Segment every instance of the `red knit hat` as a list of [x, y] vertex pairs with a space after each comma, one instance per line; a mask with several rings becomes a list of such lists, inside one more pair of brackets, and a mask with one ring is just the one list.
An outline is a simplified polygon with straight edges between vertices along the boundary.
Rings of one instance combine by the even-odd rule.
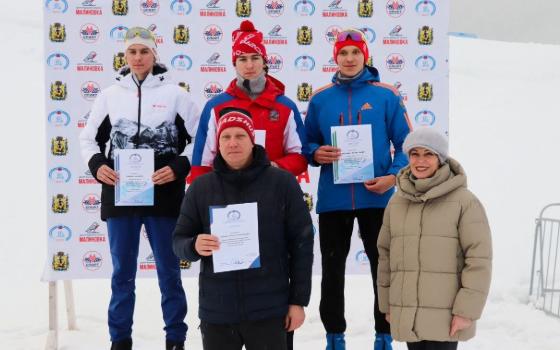
[[239, 127], [245, 130], [249, 136], [252, 143], [255, 144], [255, 136], [254, 125], [249, 113], [239, 109], [232, 109], [227, 111], [219, 118], [217, 126], [217, 142], [219, 145], [219, 139], [222, 132], [226, 129], [232, 127]]
[[364, 63], [369, 59], [369, 51], [365, 34], [361, 31], [356, 29], [346, 29], [338, 34], [333, 48], [333, 53], [335, 62], [337, 63], [337, 57], [339, 52], [343, 47], [351, 45], [356, 46], [361, 51], [364, 56]]
[[235, 30], [232, 34], [232, 61], [234, 65], [238, 56], [250, 53], [256, 53], [262, 56], [266, 63], [267, 56], [266, 49], [264, 45], [262, 32], [256, 30], [252, 22], [248, 20], [244, 20], [241, 24], [239, 29]]

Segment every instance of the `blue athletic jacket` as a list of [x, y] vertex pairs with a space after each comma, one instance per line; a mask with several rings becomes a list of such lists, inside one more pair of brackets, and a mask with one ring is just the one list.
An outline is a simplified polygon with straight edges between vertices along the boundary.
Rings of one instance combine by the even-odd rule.
[[[375, 177], [391, 174], [396, 175], [400, 169], [408, 164], [406, 156], [402, 150], [402, 145], [411, 128], [407, 114], [398, 90], [391, 85], [380, 83], [378, 71], [373, 67], [367, 66], [358, 78], [347, 84], [339, 83], [334, 75], [332, 83], [318, 90], [310, 101], [305, 122], [305, 126], [309, 150], [306, 154], [310, 165], [319, 166], [313, 159], [314, 152], [322, 145], [331, 145], [331, 126], [365, 124], [372, 124], [372, 129]], [[318, 194], [317, 213], [368, 208], [385, 208], [394, 190], [394, 188], [381, 195], [368, 191], [363, 184], [334, 184], [332, 164], [321, 166]], [[391, 142], [396, 150], [391, 158]]]

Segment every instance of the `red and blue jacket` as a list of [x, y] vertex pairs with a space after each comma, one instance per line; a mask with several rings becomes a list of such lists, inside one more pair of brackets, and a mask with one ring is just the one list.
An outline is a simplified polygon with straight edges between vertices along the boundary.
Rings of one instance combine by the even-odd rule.
[[212, 165], [218, 149], [216, 132], [220, 111], [225, 108], [239, 108], [249, 111], [253, 120], [256, 134], [256, 143], [262, 143], [270, 160], [296, 176], [307, 170], [307, 161], [304, 154], [307, 148], [304, 127], [300, 114], [294, 102], [284, 95], [284, 85], [279, 81], [267, 75], [265, 87], [262, 93], [256, 98], [252, 100], [244, 91], [237, 86], [235, 78], [230, 84], [226, 91], [210, 100], [205, 106], [202, 113], [195, 141], [192, 161], [191, 180], [212, 170]]
[[[305, 124], [308, 146], [306, 155], [310, 164], [314, 166], [320, 166], [313, 159], [314, 153], [321, 145], [331, 145], [331, 126], [366, 124], [372, 124], [372, 139], [374, 159], [374, 172], [376, 177], [392, 174], [396, 175], [400, 169], [409, 163], [401, 148], [406, 136], [412, 129], [401, 97], [397, 89], [390, 85], [380, 83], [377, 69], [367, 66], [362, 74], [349, 83], [340, 83], [334, 75], [331, 84], [319, 89], [312, 97], [308, 108]], [[385, 208], [394, 191], [394, 188], [381, 195], [368, 191], [363, 183], [347, 184], [333, 184], [333, 164], [321, 165], [318, 193], [317, 213], [368, 208]], [[394, 148], [394, 154], [391, 158], [391, 143]]]

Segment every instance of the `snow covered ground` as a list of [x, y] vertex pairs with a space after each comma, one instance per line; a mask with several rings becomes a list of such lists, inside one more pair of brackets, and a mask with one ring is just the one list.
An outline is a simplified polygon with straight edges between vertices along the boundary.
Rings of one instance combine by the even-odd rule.
[[[451, 95], [450, 122], [451, 154], [463, 164], [468, 174], [470, 187], [485, 204], [493, 231], [495, 257], [493, 282], [490, 296], [475, 339], [461, 345], [461, 349], [492, 350], [499, 348], [518, 350], [556, 350], [560, 348], [560, 321], [534, 309], [529, 303], [528, 288], [534, 219], [545, 204], [560, 201], [560, 187], [557, 180], [560, 168], [556, 153], [560, 148], [559, 125], [560, 47], [451, 38]], [[44, 264], [46, 239], [43, 234], [45, 222], [44, 139], [41, 7], [38, 1], [7, 2], [0, 16], [4, 29], [0, 41], [3, 82], [0, 86], [3, 128], [0, 143], [2, 154], [0, 221], [3, 232], [0, 236], [0, 275], [3, 279], [0, 295], [0, 349], [44, 349], [48, 325], [47, 285], [38, 281]], [[106, 307], [109, 296], [109, 280], [80, 280], [74, 282], [79, 331], [61, 331], [60, 349], [94, 350], [109, 348], [106, 324]], [[348, 276], [347, 289], [348, 349], [371, 349], [373, 341], [372, 314], [373, 303], [371, 282], [367, 276]], [[137, 290], [137, 304], [134, 340], [138, 350], [161, 349], [164, 339], [156, 280], [139, 280]], [[319, 281], [316, 277], [306, 324], [296, 334], [296, 348], [301, 349], [323, 349], [324, 332], [318, 315]], [[188, 279], [184, 281], [190, 307], [188, 349], [201, 349], [197, 316], [197, 279]], [[395, 349], [405, 349], [404, 344], [397, 344]], [[62, 311], [61, 327], [66, 323]]]

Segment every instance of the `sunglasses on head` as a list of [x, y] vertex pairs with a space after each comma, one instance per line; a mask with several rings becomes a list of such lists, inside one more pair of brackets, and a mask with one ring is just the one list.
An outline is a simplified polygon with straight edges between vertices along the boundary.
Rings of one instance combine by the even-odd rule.
[[135, 37], [139, 37], [143, 39], [150, 39], [155, 41], [152, 32], [144, 28], [139, 27], [135, 27], [130, 29], [126, 32], [125, 39], [129, 40], [135, 38]]
[[350, 40], [355, 41], [361, 42], [362, 41], [366, 41], [365, 35], [362, 31], [356, 30], [345, 30], [337, 34], [337, 42], [343, 42], [349, 39], [350, 37]]

